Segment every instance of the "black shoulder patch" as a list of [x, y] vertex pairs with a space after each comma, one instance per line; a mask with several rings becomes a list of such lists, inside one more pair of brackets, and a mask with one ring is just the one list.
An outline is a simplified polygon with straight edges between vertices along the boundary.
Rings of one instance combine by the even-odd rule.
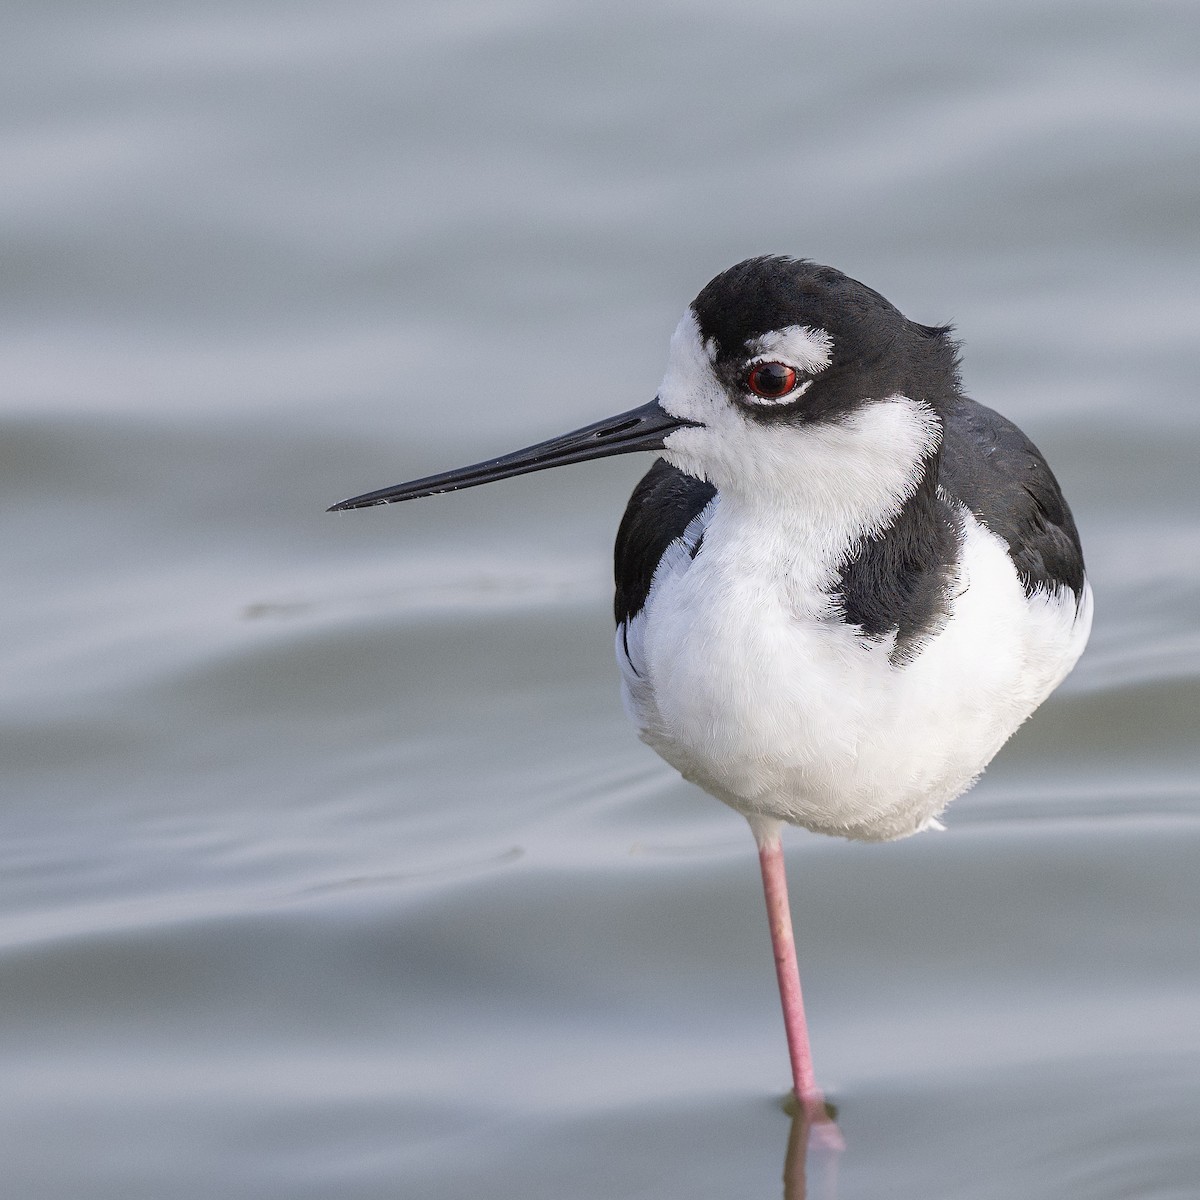
[[890, 658], [897, 664], [912, 661], [926, 639], [937, 633], [948, 619], [962, 540], [961, 519], [952, 506], [938, 496], [936, 474], [931, 465], [924, 480], [890, 527], [867, 539], [842, 569], [836, 590], [847, 622], [860, 626], [868, 637], [881, 638], [895, 632], [896, 642]]
[[964, 504], [985, 527], [1004, 540], [1027, 595], [1067, 585], [1079, 597], [1084, 585], [1084, 562], [1079, 537], [1070, 509], [1046, 460], [1020, 429], [999, 414], [971, 400], [962, 397], [944, 411], [944, 450], [939, 482], [947, 493]]
[[636, 615], [644, 606], [657, 565], [670, 544], [683, 535], [688, 525], [717, 494], [714, 486], [682, 472], [659, 458], [632, 492], [617, 534], [615, 548], [615, 618], [618, 625]]

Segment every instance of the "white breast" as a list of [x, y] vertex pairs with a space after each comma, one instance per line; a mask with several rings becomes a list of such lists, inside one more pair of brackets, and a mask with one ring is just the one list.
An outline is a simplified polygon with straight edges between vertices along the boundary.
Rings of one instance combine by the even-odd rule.
[[[892, 639], [872, 640], [841, 619], [830, 600], [837, 560], [827, 534], [818, 547], [726, 499], [714, 500], [662, 560], [643, 610], [616, 635], [625, 704], [643, 739], [690, 780], [752, 819], [781, 820], [825, 833], [869, 840], [899, 838], [931, 825], [948, 802], [968, 788], [1005, 741], [1065, 676], [1081, 653], [1092, 621], [1090, 589], [1078, 606], [1070, 589], [1026, 598], [1003, 542], [964, 511], [965, 537], [951, 619], [910, 663], [891, 662]], [[691, 554], [703, 534], [702, 551]]]

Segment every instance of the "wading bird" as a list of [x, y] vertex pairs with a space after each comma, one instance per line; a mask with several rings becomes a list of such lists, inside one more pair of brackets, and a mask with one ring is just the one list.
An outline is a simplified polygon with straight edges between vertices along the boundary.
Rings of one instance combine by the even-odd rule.
[[1008, 738], [1071, 670], [1089, 637], [1092, 603], [1075, 523], [1047, 462], [1016, 425], [963, 395], [950, 328], [915, 324], [873, 290], [832, 268], [772, 255], [744, 261], [714, 278], [689, 306], [672, 339], [667, 370], [653, 402], [503, 457], [344, 500], [333, 509], [358, 508], [422, 497], [603, 456], [651, 450], [660, 456], [632, 493], [615, 541], [617, 649], [625, 707], [643, 739], [683, 776], [745, 816], [757, 841], [796, 1095], [809, 1119], [822, 1121], [825, 1107], [812, 1067], [788, 904], [780, 832], [785, 823], [852, 839], [883, 842], [934, 827], [947, 804], [969, 787]]

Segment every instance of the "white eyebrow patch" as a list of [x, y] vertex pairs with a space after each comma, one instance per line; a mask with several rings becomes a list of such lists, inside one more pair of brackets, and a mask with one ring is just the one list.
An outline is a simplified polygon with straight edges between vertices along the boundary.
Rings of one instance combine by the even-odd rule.
[[777, 358], [809, 374], [816, 374], [830, 365], [833, 340], [826, 330], [802, 325], [796, 325], [766, 333], [746, 343], [748, 349], [755, 358]]

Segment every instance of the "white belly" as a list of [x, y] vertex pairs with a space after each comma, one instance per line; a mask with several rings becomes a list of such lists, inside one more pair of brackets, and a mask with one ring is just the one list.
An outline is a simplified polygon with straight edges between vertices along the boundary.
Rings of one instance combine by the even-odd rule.
[[[969, 787], [1006, 740], [1068, 673], [1085, 645], [1091, 621], [1090, 589], [1078, 607], [1070, 590], [1026, 597], [1002, 542], [965, 513], [966, 538], [951, 619], [908, 664], [891, 663], [892, 640], [872, 641], [830, 611], [830, 580], [807, 569], [811, 547], [790, 554], [725, 521], [716, 501], [663, 560], [642, 613], [616, 636], [626, 708], [645, 741], [686, 778], [749, 817], [797, 824], [818, 832], [876, 841], [906, 836], [930, 825], [949, 802]], [[693, 560], [688, 549], [703, 530], [703, 551]]]

